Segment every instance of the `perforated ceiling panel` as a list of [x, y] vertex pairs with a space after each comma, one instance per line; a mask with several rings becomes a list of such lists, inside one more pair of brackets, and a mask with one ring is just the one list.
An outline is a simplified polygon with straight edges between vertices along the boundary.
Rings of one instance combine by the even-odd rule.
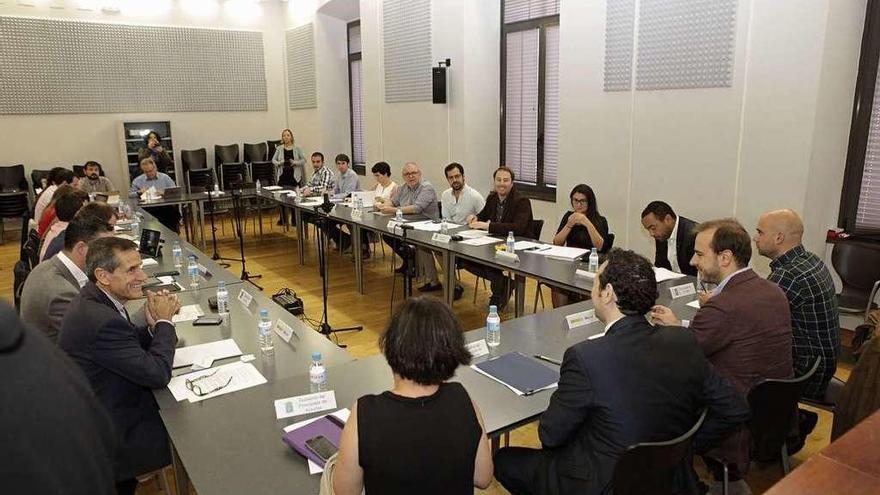
[[634, 23], [634, 0], [608, 0], [606, 10], [605, 54], [604, 75], [604, 91], [628, 91], [631, 87]]
[[305, 109], [317, 107], [315, 56], [314, 44], [313, 25], [311, 23], [286, 31], [289, 104], [290, 109]]
[[162, 26], [145, 26], [0, 16], [0, 114], [102, 113], [230, 111], [266, 111], [267, 102], [262, 33], [254, 32]]
[[638, 47], [636, 84], [637, 90], [731, 87], [734, 64], [734, 54], [737, 0], [641, 0], [639, 6]]
[[384, 62], [385, 78], [385, 94], [386, 102], [432, 101], [431, 48], [431, 0], [384, 0], [383, 11]]

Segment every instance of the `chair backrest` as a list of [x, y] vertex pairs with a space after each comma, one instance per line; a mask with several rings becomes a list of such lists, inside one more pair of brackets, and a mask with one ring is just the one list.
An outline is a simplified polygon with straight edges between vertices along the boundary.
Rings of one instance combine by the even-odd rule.
[[282, 141], [280, 140], [266, 140], [267, 148], [267, 159], [271, 160], [275, 153], [277, 147], [281, 145]]
[[610, 251], [613, 247], [615, 239], [615, 234], [613, 233], [608, 233], [608, 234], [603, 245], [603, 249], [599, 252], [604, 253], [606, 253]]
[[234, 163], [240, 161], [240, 153], [238, 144], [232, 144], [228, 145], [214, 145], [215, 159], [215, 168], [224, 163]]
[[41, 239], [36, 229], [30, 229], [27, 235], [27, 239], [22, 248], [21, 260], [27, 262], [31, 271], [39, 262], [40, 246]]
[[541, 234], [544, 224], [544, 219], [532, 219], [532, 226], [531, 237], [536, 240], [540, 239]]
[[640, 443], [630, 447], [620, 456], [616, 464], [613, 476], [614, 494], [619, 495], [666, 495], [674, 493], [674, 485], [675, 474], [690, 451], [691, 444], [694, 434], [699, 430], [707, 414], [705, 408], [692, 428], [680, 436], [669, 441], [661, 442]]
[[27, 191], [28, 187], [27, 181], [25, 177], [24, 166], [23, 164], [16, 164], [18, 165], [6, 166], [0, 166], [0, 191], [8, 192]]
[[215, 182], [213, 169], [205, 168], [200, 169], [195, 169], [187, 171], [188, 179], [187, 183], [189, 192], [197, 192], [212, 188]]
[[0, 219], [5, 218], [17, 218], [25, 215], [29, 215], [30, 210], [29, 199], [29, 195], [26, 185], [24, 190], [20, 192], [8, 193], [0, 193]]
[[268, 161], [256, 161], [251, 163], [251, 179], [254, 181], [260, 180], [261, 186], [275, 185], [276, 183], [274, 164]]
[[822, 362], [818, 358], [810, 370], [802, 376], [790, 379], [765, 379], [752, 387], [747, 396], [751, 411], [751, 415], [748, 424], [757, 458], [773, 458], [779, 455], [780, 450], [788, 435], [791, 422], [796, 410], [805, 382], [813, 376]]
[[244, 143], [243, 147], [244, 155], [244, 162], [249, 163], [267, 161], [267, 154], [268, 146], [266, 142], [256, 143], [257, 144]]
[[185, 176], [189, 170], [203, 169], [208, 168], [207, 163], [207, 156], [205, 148], [200, 148], [193, 150], [181, 150], [181, 159], [183, 171]]
[[38, 187], [41, 190], [46, 188], [48, 185], [48, 177], [51, 170], [35, 170], [37, 169], [31, 171], [31, 180], [32, 186], [35, 196], [38, 194], [37, 191]]
[[856, 240], [846, 240], [834, 244], [832, 252], [832, 265], [838, 274], [845, 289], [849, 287], [865, 293], [866, 299], [875, 282], [880, 279], [880, 247], [876, 243]]
[[244, 163], [238, 162], [236, 163], [222, 163], [220, 169], [221, 188], [224, 190], [229, 189], [233, 183], [246, 181], [246, 168]]

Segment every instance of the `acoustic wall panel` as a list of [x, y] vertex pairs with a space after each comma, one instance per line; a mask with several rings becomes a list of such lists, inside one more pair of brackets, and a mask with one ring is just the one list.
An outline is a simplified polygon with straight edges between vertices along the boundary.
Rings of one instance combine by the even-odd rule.
[[113, 24], [51, 19], [0, 16], [0, 114], [105, 113], [231, 111], [264, 111], [268, 108], [262, 33], [254, 32], [180, 27]]
[[636, 88], [641, 90], [728, 87], [732, 85], [734, 55], [737, 0], [641, 0], [639, 6], [638, 44]]
[[634, 22], [635, 16], [635, 0], [607, 0], [606, 11], [605, 51], [604, 72], [604, 90], [609, 92], [616, 91], [629, 91], [631, 87], [633, 51]]
[[432, 101], [431, 0], [384, 0], [383, 11], [384, 64], [385, 78], [385, 98], [387, 103], [418, 101]]
[[317, 108], [316, 76], [315, 55], [313, 24], [308, 24], [286, 31], [289, 107], [291, 110]]

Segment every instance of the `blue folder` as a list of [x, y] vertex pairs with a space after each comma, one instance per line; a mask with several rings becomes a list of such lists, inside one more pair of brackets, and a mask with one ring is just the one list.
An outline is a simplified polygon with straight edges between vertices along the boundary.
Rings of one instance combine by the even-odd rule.
[[530, 395], [542, 390], [555, 387], [560, 379], [559, 372], [547, 366], [532, 358], [518, 352], [511, 352], [501, 356], [473, 365], [473, 369], [507, 386], [520, 395]]

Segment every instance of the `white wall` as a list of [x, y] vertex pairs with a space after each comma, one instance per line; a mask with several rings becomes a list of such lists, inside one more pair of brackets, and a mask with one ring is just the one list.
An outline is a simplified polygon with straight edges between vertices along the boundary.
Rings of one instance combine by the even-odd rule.
[[127, 169], [120, 138], [121, 121], [171, 120], [176, 164], [180, 163], [180, 150], [204, 147], [208, 150], [208, 161], [213, 164], [213, 145], [263, 141], [280, 135], [280, 129], [286, 126], [285, 76], [283, 62], [283, 39], [284, 17], [280, 1], [249, 4], [240, 1], [223, 4], [216, 2], [201, 2], [205, 5], [215, 5], [216, 9], [207, 8], [193, 9], [190, 0], [158, 2], [122, 2], [123, 8], [120, 13], [108, 14], [98, 10], [86, 11], [78, 9], [74, 0], [67, 0], [62, 8], [49, 8], [49, 2], [35, 1], [33, 7], [20, 6], [10, 2], [0, 5], [0, 15], [64, 18], [116, 23], [189, 26], [263, 31], [268, 110], [263, 112], [185, 112], [130, 114], [0, 115], [0, 134], [3, 138], [3, 145], [0, 149], [0, 164], [24, 163], [27, 170], [80, 164], [88, 160], [95, 160], [102, 164], [108, 177], [120, 188], [128, 185]]

